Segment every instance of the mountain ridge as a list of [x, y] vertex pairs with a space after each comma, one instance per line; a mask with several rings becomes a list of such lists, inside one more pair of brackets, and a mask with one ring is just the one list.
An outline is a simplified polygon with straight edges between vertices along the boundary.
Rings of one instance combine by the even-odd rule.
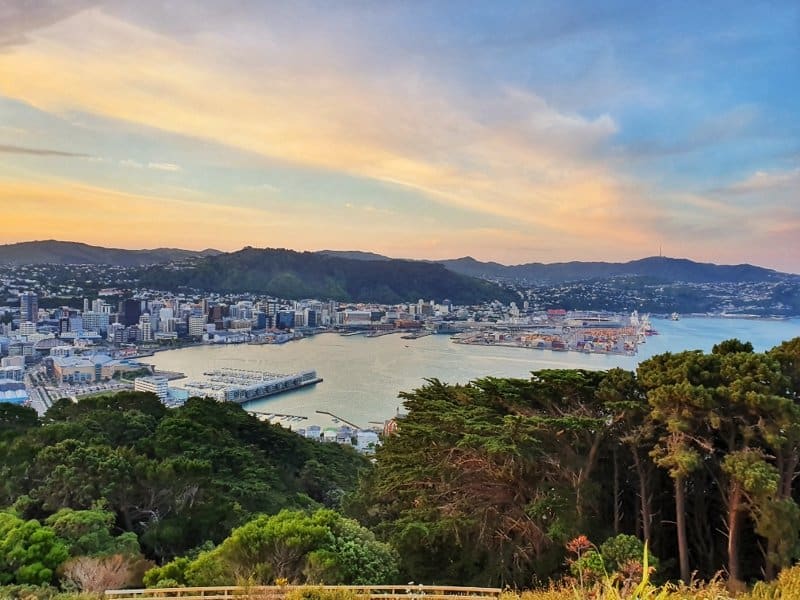
[[744, 263], [736, 265], [721, 265], [693, 261], [689, 259], [653, 256], [626, 262], [576, 261], [553, 263], [527, 263], [509, 266], [491, 262], [482, 262], [468, 256], [462, 258], [438, 261], [452, 271], [470, 276], [492, 279], [524, 281], [560, 282], [626, 276], [644, 276], [667, 281], [681, 281], [693, 283], [711, 283], [776, 280], [797, 275]]
[[[747, 281], [761, 282], [800, 276], [750, 264], [724, 265], [694, 261], [690, 259], [655, 256], [624, 262], [592, 261], [570, 261], [550, 263], [534, 262], [506, 265], [492, 261], [480, 261], [471, 256], [439, 260], [424, 260], [393, 258], [373, 252], [353, 250], [321, 250], [298, 253], [359, 262], [377, 262], [402, 261], [423, 264], [440, 264], [451, 272], [470, 277], [502, 281], [530, 283], [536, 282], [551, 283], [608, 278], [622, 276], [643, 276], [665, 281], [682, 281], [694, 283], [742, 282]], [[0, 265], [47, 264], [88, 264], [139, 267], [214, 256], [235, 254], [242, 251], [227, 252], [211, 249], [197, 251], [166, 247], [136, 250], [96, 246], [78, 242], [61, 241], [49, 239], [0, 245]]]
[[0, 265], [49, 264], [85, 264], [136, 267], [151, 264], [165, 263], [192, 258], [221, 254], [221, 251], [209, 248], [201, 251], [194, 251], [175, 248], [161, 248], [134, 250], [118, 248], [110, 248], [77, 242], [48, 239], [0, 245]]
[[377, 302], [387, 304], [414, 301], [420, 298], [441, 300], [448, 298], [458, 304], [473, 304], [497, 299], [507, 303], [520, 298], [517, 294], [494, 283], [453, 272], [439, 264], [398, 259], [376, 260], [364, 260], [334, 256], [313, 252], [300, 252], [284, 249], [246, 247], [236, 252], [198, 258], [182, 266], [153, 266], [143, 269], [139, 275], [139, 284], [157, 289], [176, 289], [213, 290], [221, 292], [240, 292], [263, 293], [282, 298], [306, 298], [311, 297], [345, 301]]

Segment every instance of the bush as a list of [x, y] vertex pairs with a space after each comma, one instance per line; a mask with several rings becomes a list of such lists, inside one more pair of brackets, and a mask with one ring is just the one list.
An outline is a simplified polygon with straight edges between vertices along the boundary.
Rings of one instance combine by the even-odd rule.
[[[622, 534], [609, 538], [601, 544], [600, 550], [606, 569], [609, 573], [614, 572], [622, 572], [627, 564], [634, 562], [641, 564], [644, 553], [644, 543], [635, 536], [630, 535]], [[658, 566], [658, 559], [648, 551], [648, 561], [649, 565], [653, 570], [657, 570]]]
[[72, 585], [83, 592], [100, 593], [110, 589], [117, 589], [140, 585], [144, 571], [153, 564], [139, 558], [118, 554], [109, 556], [99, 557], [82, 556], [73, 558], [64, 563], [60, 569], [63, 581], [67, 584]]
[[291, 590], [286, 595], [285, 600], [357, 600], [358, 596], [351, 590], [339, 589], [327, 589], [320, 587], [303, 587]]
[[755, 586], [751, 595], [752, 600], [792, 600], [800, 598], [800, 564], [790, 568], [783, 569], [775, 581], [768, 583], [759, 583]]
[[0, 587], [0, 600], [102, 600], [102, 596], [98, 594], [93, 594], [70, 592], [62, 592], [57, 588], [50, 586], [20, 585], [12, 585]]

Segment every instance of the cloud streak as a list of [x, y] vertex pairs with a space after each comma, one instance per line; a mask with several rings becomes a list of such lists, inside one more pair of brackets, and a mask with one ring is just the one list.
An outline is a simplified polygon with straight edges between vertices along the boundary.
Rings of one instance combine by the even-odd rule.
[[34, 148], [11, 145], [6, 145], [0, 144], [0, 153], [7, 154], [12, 154], [38, 156], [68, 157], [81, 158], [90, 158], [90, 155], [82, 153], [78, 153], [42, 148]]
[[[359, 13], [351, 4], [321, 18], [314, 5], [241, 3], [230, 9], [200, 0], [191, 6], [165, 5], [144, 12], [136, 2], [117, 0], [95, 9], [86, 2], [67, 2], [40, 14], [11, 16], [26, 40], [0, 51], [0, 94], [30, 109], [30, 146], [56, 147], [69, 131], [49, 140], [35, 112], [61, 123], [81, 123], [73, 143], [128, 169], [102, 170], [86, 162], [56, 164], [60, 172], [108, 185], [168, 195], [185, 186], [198, 186], [198, 197], [226, 198], [221, 203], [280, 208], [280, 202], [294, 203], [293, 227], [303, 228], [299, 209], [341, 225], [349, 248], [357, 238], [365, 249], [380, 250], [391, 244], [382, 217], [410, 223], [435, 236], [439, 249], [500, 259], [542, 247], [555, 259], [588, 258], [624, 259], [654, 252], [661, 240], [697, 250], [697, 258], [715, 260], [723, 245], [737, 252], [775, 225], [771, 216], [790, 206], [797, 173], [779, 171], [765, 156], [792, 152], [791, 119], [778, 136], [775, 124], [786, 121], [752, 94], [743, 93], [734, 72], [715, 96], [709, 86], [725, 62], [704, 24], [710, 13], [683, 35], [670, 35], [670, 26], [683, 33], [685, 21], [673, 10], [651, 25], [647, 11], [627, 10], [623, 27], [612, 8], [598, 16], [573, 9], [466, 10], [456, 24], [436, 19], [447, 6], [419, 12], [394, 4]], [[351, 229], [336, 209], [360, 220]], [[320, 231], [327, 247], [338, 247], [327, 231]], [[30, 161], [17, 165], [17, 173], [31, 173]], [[511, 262], [545, 258], [528, 254]], [[343, 211], [345, 203], [362, 210]]]
[[[420, 74], [394, 73], [373, 81], [356, 78], [344, 72], [323, 72], [312, 64], [275, 63], [262, 79], [220, 62], [219, 56], [236, 56], [236, 50], [215, 39], [201, 47], [172, 40], [92, 10], [53, 27], [26, 47], [23, 61], [10, 54], [0, 58], [0, 73], [7, 82], [5, 93], [47, 111], [82, 111], [210, 140], [275, 159], [401, 186], [426, 195], [432, 200], [464, 210], [522, 222], [553, 232], [588, 233], [593, 227], [609, 226], [637, 208], [618, 192], [621, 182], [595, 154], [618, 129], [609, 114], [591, 119], [561, 112], [533, 93], [510, 86], [486, 97], [454, 97], [455, 92]], [[91, 45], [81, 44], [82, 32], [87, 26], [97, 33]], [[580, 211], [596, 219], [595, 223], [567, 218]], [[622, 236], [634, 240], [646, 234], [628, 230]], [[18, 77], [21, 67], [28, 73], [24, 86]]]

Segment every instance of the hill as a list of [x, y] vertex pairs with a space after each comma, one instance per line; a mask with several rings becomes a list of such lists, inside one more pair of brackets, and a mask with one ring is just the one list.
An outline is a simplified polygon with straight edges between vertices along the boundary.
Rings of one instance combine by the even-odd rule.
[[0, 245], [0, 265], [51, 264], [87, 264], [132, 267], [164, 263], [191, 258], [221, 254], [218, 250], [209, 249], [201, 251], [194, 251], [170, 248], [162, 248], [143, 250], [134, 250], [98, 247], [82, 243], [51, 240], [44, 240]]
[[391, 260], [391, 258], [383, 255], [371, 252], [357, 251], [322, 250], [317, 252], [317, 254], [342, 258], [367, 261], [374, 260], [379, 260], [383, 261], [387, 260]]
[[773, 270], [747, 264], [735, 265], [722, 265], [695, 262], [690, 260], [664, 257], [650, 257], [623, 263], [595, 262], [531, 263], [509, 266], [493, 262], [481, 262], [471, 257], [439, 261], [445, 267], [454, 272], [474, 277], [531, 282], [535, 281], [556, 282], [608, 278], [618, 276], [643, 276], [667, 282], [714, 283], [724, 282], [767, 281], [785, 278], [787, 274]]
[[375, 260], [361, 260], [308, 252], [299, 252], [283, 249], [257, 249], [248, 247], [237, 252], [201, 258], [182, 266], [153, 266], [140, 272], [140, 284], [158, 289], [186, 288], [224, 292], [247, 292], [266, 293], [277, 297], [292, 298], [312, 297], [348, 301], [392, 303], [416, 300], [420, 298], [441, 300], [447, 298], [458, 304], [468, 304], [497, 299], [508, 303], [518, 296], [494, 284], [450, 271], [440, 264], [395, 259]]

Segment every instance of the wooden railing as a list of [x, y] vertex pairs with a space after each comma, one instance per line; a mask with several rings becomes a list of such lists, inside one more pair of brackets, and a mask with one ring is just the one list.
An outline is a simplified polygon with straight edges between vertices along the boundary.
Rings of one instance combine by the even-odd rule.
[[496, 600], [503, 590], [497, 588], [463, 587], [446, 586], [414, 585], [409, 584], [400, 586], [247, 586], [199, 587], [158, 588], [122, 590], [109, 590], [105, 592], [106, 600], [137, 600], [175, 598], [183, 600], [283, 600], [287, 593], [298, 588], [310, 588], [349, 591], [361, 600]]

